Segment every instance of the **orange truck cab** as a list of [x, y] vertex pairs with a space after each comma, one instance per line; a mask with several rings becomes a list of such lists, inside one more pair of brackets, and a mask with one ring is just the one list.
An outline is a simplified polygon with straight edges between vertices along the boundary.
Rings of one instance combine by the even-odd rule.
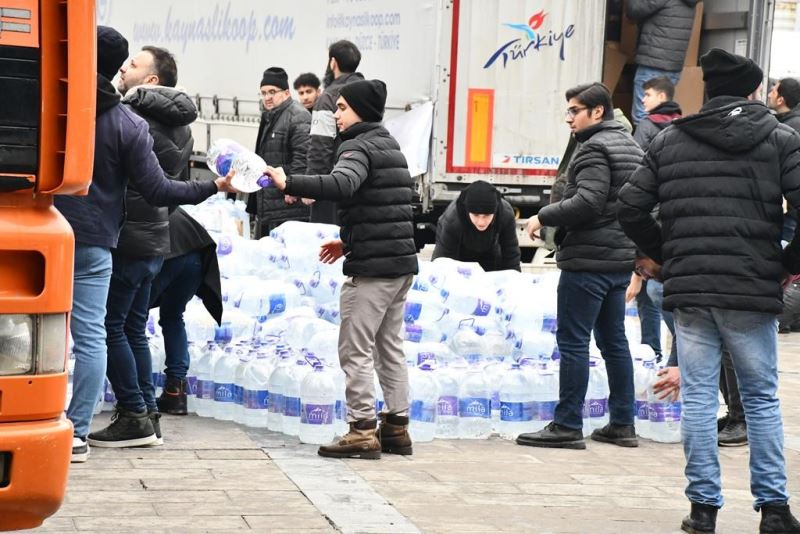
[[53, 206], [54, 194], [86, 194], [91, 181], [94, 145], [96, 85], [96, 45], [95, 4], [93, 0], [0, 0], [0, 530], [35, 528], [58, 510], [65, 495], [72, 443], [72, 425], [64, 416], [67, 382], [66, 364], [69, 317], [72, 304], [74, 236], [68, 223]]

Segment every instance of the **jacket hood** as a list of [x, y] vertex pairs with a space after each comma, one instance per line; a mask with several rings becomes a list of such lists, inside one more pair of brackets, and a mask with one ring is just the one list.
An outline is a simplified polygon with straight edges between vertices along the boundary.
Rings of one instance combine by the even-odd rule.
[[783, 123], [790, 119], [796, 118], [800, 118], [800, 108], [796, 107], [785, 113], [777, 113], [775, 116], [779, 122]]
[[598, 132], [606, 130], [616, 130], [621, 132], [628, 133], [624, 125], [620, 122], [611, 118], [610, 120], [606, 120], [577, 132], [574, 134], [577, 141], [582, 143], [585, 142]]
[[731, 153], [747, 151], [763, 141], [778, 126], [778, 121], [762, 102], [744, 100], [737, 97], [721, 96], [710, 100], [701, 108], [700, 113], [676, 120], [672, 123], [695, 139]]
[[676, 102], [672, 101], [667, 101], [660, 104], [649, 112], [649, 115], [681, 115], [682, 111], [680, 107]]
[[193, 101], [186, 93], [174, 88], [160, 86], [144, 85], [132, 88], [125, 95], [123, 102], [133, 107], [140, 116], [150, 118], [169, 127], [179, 127], [189, 125], [197, 119], [197, 110]]
[[328, 87], [331, 87], [339, 85], [343, 85], [352, 81], [359, 81], [365, 79], [363, 75], [358, 72], [353, 73], [349, 73], [343, 74], [334, 80]]
[[120, 96], [110, 81], [99, 73], [97, 76], [97, 89], [96, 116], [100, 116], [120, 103]]

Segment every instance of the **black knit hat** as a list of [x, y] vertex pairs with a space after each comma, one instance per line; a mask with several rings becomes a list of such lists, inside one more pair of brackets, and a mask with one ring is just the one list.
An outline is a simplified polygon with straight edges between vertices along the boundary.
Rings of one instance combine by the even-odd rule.
[[465, 190], [464, 206], [469, 213], [482, 214], [492, 214], [496, 213], [498, 202], [497, 189], [486, 181], [479, 180], [469, 185]]
[[763, 81], [763, 72], [753, 60], [733, 54], [718, 48], [713, 48], [699, 59], [702, 69], [707, 93], [709, 98], [720, 96], [729, 96], [746, 97], [752, 94]]
[[260, 87], [265, 86], [274, 86], [284, 90], [289, 90], [288, 76], [285, 70], [279, 67], [270, 67], [264, 71], [261, 82]]
[[110, 80], [114, 77], [129, 55], [127, 40], [115, 29], [107, 26], [97, 26], [97, 72], [101, 75]]
[[386, 86], [384, 82], [380, 80], [361, 80], [344, 85], [341, 90], [340, 94], [348, 104], [358, 115], [364, 122], [379, 122], [382, 120], [386, 101]]

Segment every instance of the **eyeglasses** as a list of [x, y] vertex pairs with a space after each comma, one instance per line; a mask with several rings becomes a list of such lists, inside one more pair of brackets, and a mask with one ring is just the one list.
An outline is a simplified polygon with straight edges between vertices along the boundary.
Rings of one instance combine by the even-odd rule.
[[566, 117], [573, 118], [581, 111], [588, 109], [590, 109], [589, 108], [585, 106], [583, 107], [571, 107], [566, 110], [565, 115]]
[[260, 93], [262, 97], [274, 97], [276, 94], [284, 92], [283, 90], [270, 90], [266, 91], [263, 91]]

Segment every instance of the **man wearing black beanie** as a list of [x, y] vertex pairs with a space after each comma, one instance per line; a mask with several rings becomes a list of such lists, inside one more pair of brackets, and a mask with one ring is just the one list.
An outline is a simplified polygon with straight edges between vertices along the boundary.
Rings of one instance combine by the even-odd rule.
[[[346, 377], [347, 418], [350, 428], [349, 433], [330, 445], [320, 447], [319, 455], [330, 457], [380, 458], [381, 452], [408, 455], [413, 452], [408, 430], [408, 377], [400, 332], [407, 293], [418, 270], [411, 203], [413, 192], [413, 182], [398, 143], [381, 124], [386, 98], [386, 86], [381, 80], [355, 81], [343, 87], [337, 101], [336, 121], [342, 142], [337, 151], [337, 159], [332, 172], [320, 175], [286, 175], [283, 169], [269, 167], [268, 171], [278, 189], [289, 195], [338, 201], [341, 221], [341, 239], [323, 243], [319, 259], [329, 264], [344, 256], [343, 273], [349, 277], [341, 290], [341, 323], [338, 346], [340, 363]], [[373, 374], [376, 370], [383, 390], [387, 408], [380, 414], [381, 428], [377, 428]]]
[[[800, 134], [779, 122], [758, 98], [763, 72], [752, 60], [714, 48], [700, 59], [709, 99], [698, 113], [675, 121], [653, 140], [642, 164], [620, 192], [618, 216], [624, 230], [644, 254], [656, 262], [652, 275], [663, 277], [664, 309], [674, 312], [677, 340], [679, 372], [674, 389], [682, 388], [681, 421], [688, 484], [685, 492], [691, 504], [691, 513], [683, 521], [682, 528], [689, 532], [714, 532], [718, 510], [723, 503], [717, 444], [718, 389], [723, 344], [730, 351], [747, 423], [747, 436], [750, 448], [751, 489], [756, 510], [761, 510], [760, 533], [800, 533], [800, 524], [789, 511], [780, 404], [778, 394], [776, 315], [782, 311], [782, 286], [789, 273], [800, 273], [800, 241], [797, 231], [786, 249], [780, 250], [784, 196], [793, 208], [800, 207]], [[653, 218], [650, 211], [660, 203], [659, 222]]]
[[[110, 82], [128, 56], [127, 40], [112, 27], [98, 26], [98, 64], [95, 149], [92, 183], [86, 196], [56, 196], [55, 205], [72, 227], [75, 237], [73, 305], [70, 324], [76, 362], [73, 383], [73, 395], [66, 414], [74, 426], [72, 462], [85, 462], [89, 454], [87, 439], [95, 405], [101, 390], [106, 369], [107, 346], [104, 325], [112, 266], [111, 249], [116, 248], [125, 212], [125, 195], [129, 180], [149, 204], [159, 206], [199, 203], [219, 191], [232, 191], [229, 178], [220, 178], [213, 182], [182, 182], [170, 180], [165, 176], [152, 149], [153, 143], [147, 122], [127, 107], [120, 105], [120, 96]], [[136, 413], [119, 408], [107, 435], [114, 439], [104, 446], [127, 446], [153, 443], [157, 441], [153, 424], [147, 411]]]
[[463, 190], [457, 199], [451, 202], [437, 222], [436, 235], [436, 244], [431, 258], [446, 257], [460, 261], [478, 262], [485, 271], [495, 271], [509, 269], [520, 271], [520, 252], [513, 209], [496, 188], [487, 182], [478, 179]]

